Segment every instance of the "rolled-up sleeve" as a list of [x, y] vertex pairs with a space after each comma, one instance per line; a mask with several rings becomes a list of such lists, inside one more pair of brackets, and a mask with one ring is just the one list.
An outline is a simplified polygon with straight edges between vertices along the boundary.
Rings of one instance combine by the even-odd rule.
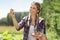
[[45, 20], [43, 20], [39, 23], [40, 29], [40, 31], [44, 34], [46, 34], [46, 29]]
[[45, 20], [43, 20], [42, 23], [43, 29], [42, 29], [44, 34], [46, 34], [46, 29]]

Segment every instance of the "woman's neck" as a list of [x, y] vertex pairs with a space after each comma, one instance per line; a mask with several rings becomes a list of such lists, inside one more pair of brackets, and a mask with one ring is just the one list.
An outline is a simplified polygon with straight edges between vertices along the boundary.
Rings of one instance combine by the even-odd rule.
[[30, 15], [31, 19], [32, 19], [31, 24], [34, 25], [35, 25], [38, 17], [37, 13], [36, 15]]
[[37, 16], [35, 13], [34, 15], [32, 14], [29, 16], [32, 18], [36, 18]]

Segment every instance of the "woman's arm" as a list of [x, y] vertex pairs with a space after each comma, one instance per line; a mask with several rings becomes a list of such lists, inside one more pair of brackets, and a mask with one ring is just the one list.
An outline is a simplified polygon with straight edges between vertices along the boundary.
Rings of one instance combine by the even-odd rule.
[[10, 9], [10, 14], [12, 18], [14, 26], [17, 30], [17, 31], [21, 29], [22, 27], [23, 26], [19, 25], [15, 17], [15, 15], [13, 9]]

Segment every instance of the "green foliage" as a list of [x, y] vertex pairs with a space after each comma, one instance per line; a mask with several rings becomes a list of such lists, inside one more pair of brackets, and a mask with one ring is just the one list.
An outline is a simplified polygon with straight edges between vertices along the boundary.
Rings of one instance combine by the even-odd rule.
[[8, 34], [8, 31], [7, 31], [3, 33], [3, 37], [4, 35], [3, 40], [14, 40], [13, 35], [12, 34]]
[[59, 33], [60, 27], [58, 30], [58, 26], [59, 28], [60, 26], [59, 27], [60, 23], [59, 19], [60, 19], [58, 16], [60, 16], [59, 14], [50, 14], [49, 17], [47, 15], [46, 22], [47, 29], [46, 30], [47, 34], [46, 34], [48, 39], [51, 40], [56, 40], [60, 39], [58, 35], [60, 35], [60, 31]]
[[2, 18], [0, 21], [0, 25], [7, 26], [7, 19], [6, 18]]
[[41, 16], [45, 18], [46, 22], [46, 33], [48, 40], [60, 40], [60, 31], [59, 33], [60, 29], [60, 0], [44, 0], [43, 4], [42, 5]]
[[9, 31], [7, 31], [3, 32], [0, 36], [0, 40], [22, 40], [23, 36], [21, 31], [21, 34], [10, 34]]
[[0, 40], [15, 40], [14, 37], [14, 35], [13, 34], [9, 34], [9, 33], [10, 32], [6, 31], [2, 34], [2, 38], [1, 36]]
[[13, 23], [12, 18], [9, 12], [7, 15], [7, 22], [9, 27], [9, 25], [13, 26]]

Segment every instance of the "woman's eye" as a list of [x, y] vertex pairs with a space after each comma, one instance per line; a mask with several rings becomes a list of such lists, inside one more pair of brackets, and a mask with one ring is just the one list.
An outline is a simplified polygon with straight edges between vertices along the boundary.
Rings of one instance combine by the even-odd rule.
[[30, 8], [32, 8], [31, 6]]
[[35, 9], [34, 7], [30, 7], [30, 8]]
[[34, 7], [33, 9], [35, 9]]

